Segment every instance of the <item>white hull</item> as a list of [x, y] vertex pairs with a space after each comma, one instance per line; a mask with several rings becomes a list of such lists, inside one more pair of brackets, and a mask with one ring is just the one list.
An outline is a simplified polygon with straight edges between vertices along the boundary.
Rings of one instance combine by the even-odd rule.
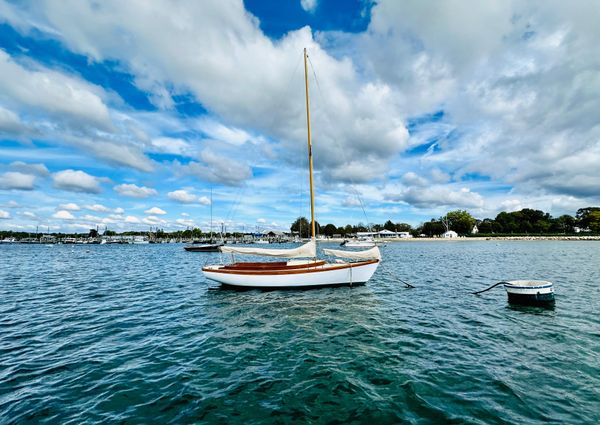
[[344, 285], [363, 284], [371, 278], [379, 264], [378, 260], [358, 263], [332, 264], [285, 272], [270, 271], [246, 273], [242, 272], [219, 272], [220, 266], [209, 266], [202, 269], [206, 278], [226, 285], [247, 288], [279, 289], [288, 288], [309, 288]]

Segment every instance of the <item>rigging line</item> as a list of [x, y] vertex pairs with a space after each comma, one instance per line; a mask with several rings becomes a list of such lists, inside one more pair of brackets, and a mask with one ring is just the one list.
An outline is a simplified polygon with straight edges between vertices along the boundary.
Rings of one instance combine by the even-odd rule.
[[[365, 210], [363, 201], [361, 196], [357, 189], [355, 188], [356, 184], [355, 180], [352, 177], [350, 173], [348, 176], [352, 184], [351, 189], [354, 190], [356, 196], [358, 200], [367, 223], [366, 223], [370, 230], [369, 222], [370, 222]], [[322, 99], [322, 104], [325, 105], [325, 98], [322, 92], [320, 84], [316, 74], [316, 72], [309, 55], [308, 60], [311, 67], [320, 98]], [[332, 138], [337, 147], [340, 148], [343, 158], [345, 162], [349, 162], [344, 149], [338, 142], [336, 138]], [[331, 119], [326, 108], [323, 108], [325, 114], [328, 121], [331, 123]]]
[[237, 212], [237, 208], [239, 205], [241, 201], [242, 197], [245, 192], [247, 188], [247, 184], [244, 182], [242, 186], [238, 189], [236, 196], [234, 199], [234, 202], [231, 207], [226, 217], [226, 220], [231, 220], [232, 222]]

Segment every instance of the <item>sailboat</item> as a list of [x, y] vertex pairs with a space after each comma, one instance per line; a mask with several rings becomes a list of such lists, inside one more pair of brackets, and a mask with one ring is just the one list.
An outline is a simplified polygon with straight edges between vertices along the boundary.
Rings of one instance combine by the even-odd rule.
[[224, 253], [254, 255], [289, 259], [285, 261], [255, 262], [236, 262], [226, 265], [209, 265], [202, 268], [205, 277], [226, 286], [241, 288], [251, 288], [272, 289], [295, 288], [300, 289], [364, 284], [372, 277], [381, 260], [380, 250], [376, 247], [363, 251], [348, 251], [329, 249], [322, 249], [326, 255], [357, 261], [347, 262], [339, 259], [333, 264], [317, 258], [315, 231], [315, 219], [312, 148], [311, 137], [307, 53], [305, 47], [304, 54], [305, 89], [310, 195], [311, 217], [311, 240], [302, 246], [291, 249], [275, 249], [223, 246], [219, 250]]
[[210, 236], [209, 243], [205, 244], [194, 244], [185, 246], [184, 249], [189, 252], [219, 252], [220, 247], [221, 247], [225, 244], [221, 243], [215, 243], [213, 239], [213, 235], [212, 230], [213, 226], [212, 221], [213, 217], [212, 208], [213, 203], [212, 198], [212, 189], [211, 187], [210, 198], [210, 215], [211, 213], [210, 222]]

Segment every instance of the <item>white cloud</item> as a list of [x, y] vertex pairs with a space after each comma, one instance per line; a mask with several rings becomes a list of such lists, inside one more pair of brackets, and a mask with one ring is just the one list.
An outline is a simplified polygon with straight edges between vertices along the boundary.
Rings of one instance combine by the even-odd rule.
[[479, 208], [483, 207], [484, 203], [483, 197], [477, 192], [473, 192], [468, 188], [461, 188], [455, 192], [451, 188], [443, 186], [430, 186], [428, 187], [411, 187], [397, 194], [389, 194], [386, 198], [393, 201], [402, 201], [420, 208], [433, 208], [442, 206], [453, 208]]
[[74, 211], [79, 211], [81, 208], [75, 203], [69, 203], [65, 204], [60, 204], [58, 208], [58, 209]]
[[53, 174], [54, 187], [64, 190], [76, 192], [95, 193], [100, 193], [101, 191], [100, 182], [98, 178], [79, 170], [70, 170], [64, 170]]
[[35, 175], [20, 173], [22, 172], [7, 172], [0, 175], [0, 189], [4, 189], [25, 190], [33, 190], [35, 181]]
[[144, 224], [153, 225], [159, 225], [159, 224], [163, 225], [167, 224], [166, 220], [160, 219], [160, 218], [153, 215], [150, 215], [143, 218], [142, 221]]
[[118, 208], [115, 208], [113, 212], [118, 215], [123, 214], [125, 210], [122, 208], [120, 207], [116, 207]]
[[125, 220], [126, 223], [135, 224], [139, 224], [141, 221], [137, 217], [129, 215], [129, 216], [126, 217]]
[[206, 149], [200, 153], [200, 157], [203, 163], [192, 161], [185, 165], [183, 165], [176, 161], [173, 163], [177, 172], [195, 176], [201, 179], [216, 183], [220, 183], [233, 186], [238, 185], [252, 176], [251, 168], [247, 165], [233, 159], [214, 153], [212, 150]]
[[198, 227], [194, 221], [190, 219], [180, 219], [182, 218], [174, 220], [176, 221], [174, 222], [181, 227], [186, 227], [193, 228]]
[[144, 198], [157, 195], [159, 193], [155, 189], [142, 186], [141, 187], [134, 184], [121, 184], [114, 187], [113, 189], [121, 195], [136, 198]]
[[316, 9], [318, 4], [318, 0], [300, 0], [301, 6], [306, 12], [314, 13]]
[[35, 164], [29, 163], [25, 163], [21, 161], [15, 161], [10, 164], [11, 168], [24, 173], [35, 174], [39, 176], [49, 176], [49, 170], [44, 164], [40, 163]]
[[8, 211], [0, 210], [0, 219], [10, 219], [11, 217]]
[[199, 197], [188, 192], [185, 190], [181, 189], [170, 192], [167, 194], [168, 198], [177, 202], [189, 204], [192, 203], [199, 203], [205, 205], [210, 205], [210, 200], [205, 197]]
[[26, 127], [21, 121], [18, 115], [11, 111], [7, 109], [0, 106], [0, 134], [3, 133], [18, 135], [26, 131]]
[[[25, 32], [32, 26], [93, 61], [113, 60], [134, 76], [134, 84], [148, 93], [159, 107], [171, 108], [175, 94], [190, 93], [210, 112], [212, 118], [181, 120], [163, 112], [159, 124], [107, 109], [111, 94], [78, 78], [2, 53], [0, 71], [9, 77], [0, 83], [0, 129], [17, 133], [25, 126], [42, 125], [53, 136], [108, 162], [149, 172], [160, 166], [144, 155], [144, 150], [190, 155], [183, 136], [200, 134], [188, 164], [173, 163], [176, 173], [235, 186], [252, 176], [252, 168], [268, 163], [278, 181], [306, 155], [302, 80], [289, 82], [303, 46], [307, 46], [319, 80], [319, 87], [311, 80], [314, 147], [318, 183], [363, 182], [395, 180], [399, 187], [390, 197], [424, 208], [448, 205], [471, 205], [478, 208], [502, 187], [503, 197], [523, 200], [543, 194], [566, 201], [551, 205], [596, 204], [599, 200], [600, 129], [596, 113], [600, 108], [600, 80], [598, 72], [600, 52], [600, 10], [584, 3], [499, 1], [491, 5], [452, 0], [439, 4], [428, 1], [378, 1], [372, 5], [369, 29], [363, 33], [313, 32], [308, 28], [293, 30], [274, 42], [261, 32], [258, 20], [245, 11], [243, 2], [179, 3], [158, 0], [148, 7], [133, 3], [107, 0], [100, 5], [83, 2], [0, 3], [0, 16]], [[411, 152], [411, 162], [401, 159], [402, 150], [422, 147]], [[427, 123], [436, 111], [444, 111], [439, 121]], [[63, 127], [77, 127], [68, 138], [63, 137]], [[313, 10], [317, 2], [308, 1], [301, 6]], [[34, 90], [46, 78], [48, 87]], [[371, 184], [372, 193], [381, 190]]]
[[[213, 128], [205, 124], [205, 134], [239, 146], [247, 137], [246, 127], [280, 142], [288, 159], [296, 159], [305, 142], [305, 130], [303, 81], [300, 76], [289, 85], [303, 48], [307, 46], [319, 77], [321, 91], [316, 89], [313, 98], [314, 148], [318, 158], [317, 167], [339, 167], [353, 159], [370, 155], [375, 162], [386, 163], [405, 146], [408, 137], [404, 124], [404, 114], [400, 107], [406, 104], [404, 96], [381, 78], [365, 81], [348, 57], [336, 58], [330, 55], [314, 40], [309, 27], [289, 32], [276, 44], [262, 33], [257, 20], [244, 9], [244, 4], [238, 1], [207, 4], [186, 3], [184, 7], [173, 7], [171, 2], [157, 1], [151, 9], [126, 2], [108, 1], [99, 8], [86, 3], [73, 2], [59, 7], [43, 4], [32, 11], [45, 25], [54, 28], [70, 50], [87, 55], [92, 60], [116, 59], [133, 74], [138, 87], [151, 93], [157, 105], [168, 108], [173, 104], [172, 93], [191, 92], [204, 107], [227, 124]], [[214, 165], [204, 154], [203, 163], [193, 164], [190, 173], [228, 184], [236, 184], [250, 176], [249, 167], [231, 166], [220, 159]], [[309, 2], [304, 5], [313, 9], [317, 2]], [[196, 51], [205, 51], [211, 54], [198, 56]]]
[[259, 223], [263, 224], [267, 222], [267, 220], [263, 218], [260, 218], [255, 221], [258, 223]]
[[359, 207], [361, 204], [357, 196], [347, 196], [342, 203], [343, 206], [346, 207]]
[[402, 180], [403, 183], [409, 186], [413, 186], [422, 187], [426, 186], [428, 184], [427, 180], [413, 172], [407, 172], [407, 173], [403, 175]]
[[212, 119], [206, 118], [202, 118], [196, 122], [198, 129], [207, 135], [211, 139], [218, 141], [222, 141], [239, 147], [253, 138], [244, 130], [237, 128], [226, 126]]
[[91, 211], [100, 212], [104, 212], [104, 213], [112, 211], [109, 208], [103, 205], [99, 204], [94, 204], [92, 205], [85, 205], [84, 208]]
[[157, 207], [153, 207], [143, 212], [146, 214], [157, 215], [163, 215], [167, 214], [166, 211], [163, 210]]
[[65, 210], [60, 210], [58, 211], [51, 216], [54, 218], [64, 220], [71, 220], [75, 218], [69, 211]]
[[98, 87], [82, 81], [45, 68], [28, 69], [17, 63], [4, 51], [0, 49], [0, 73], [3, 77], [0, 81], [0, 98], [6, 102], [19, 104], [27, 108], [39, 108], [49, 114], [63, 118], [69, 121], [82, 122], [108, 131], [111, 127], [108, 109], [102, 100], [103, 90]]
[[151, 146], [155, 152], [170, 154], [189, 156], [192, 152], [191, 151], [191, 145], [184, 140], [175, 138], [165, 137], [162, 137], [151, 140]]

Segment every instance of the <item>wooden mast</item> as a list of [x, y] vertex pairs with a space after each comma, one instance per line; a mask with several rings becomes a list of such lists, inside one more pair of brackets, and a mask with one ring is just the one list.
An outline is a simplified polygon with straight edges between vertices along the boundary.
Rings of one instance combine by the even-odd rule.
[[308, 154], [309, 166], [310, 195], [311, 211], [311, 238], [314, 239], [315, 237], [315, 227], [314, 204], [314, 194], [313, 171], [312, 149], [311, 138], [310, 116], [309, 99], [308, 79], [307, 56], [307, 51], [304, 47], [304, 58], [305, 80], [306, 105], [307, 127]]

